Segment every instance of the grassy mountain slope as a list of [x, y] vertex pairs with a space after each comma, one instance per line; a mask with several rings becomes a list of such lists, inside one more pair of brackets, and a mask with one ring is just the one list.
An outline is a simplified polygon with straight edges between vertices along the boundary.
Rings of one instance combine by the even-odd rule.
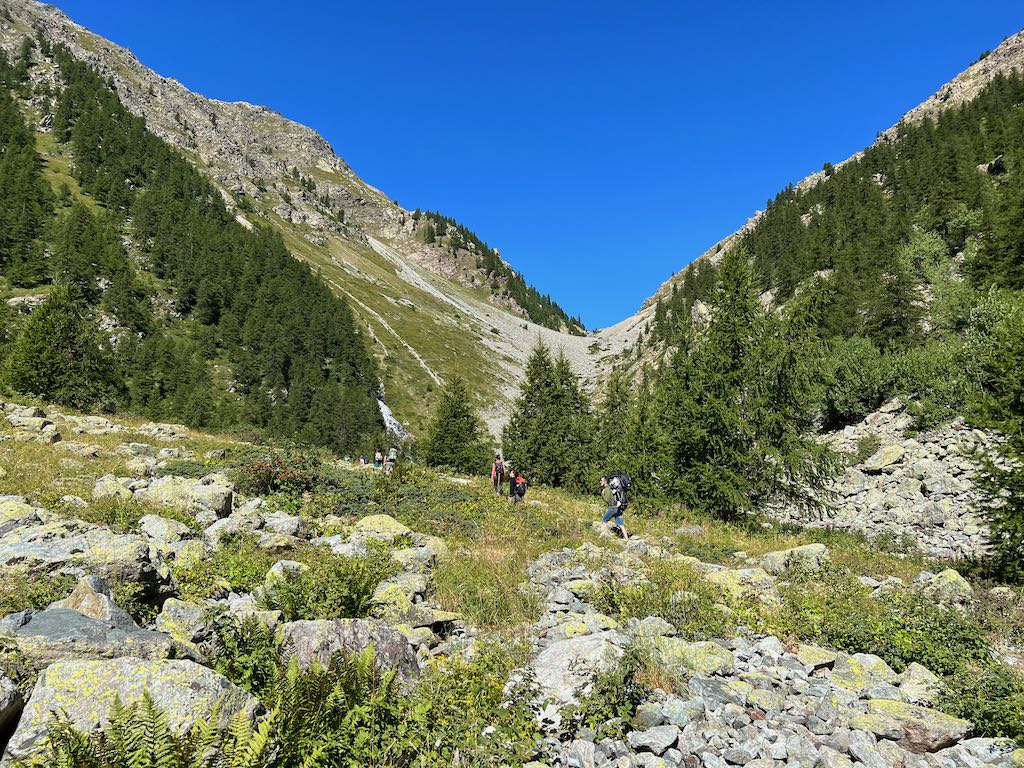
[[[582, 329], [553, 303], [526, 286], [521, 277], [464, 228], [447, 224], [443, 219], [406, 211], [360, 179], [317, 133], [262, 107], [206, 99], [145, 68], [131, 53], [70, 22], [59, 10], [24, 0], [0, 1], [0, 44], [13, 58], [24, 37], [42, 34], [110, 79], [127, 109], [147, 120], [147, 128], [176, 147], [214, 182], [242, 224], [266, 221], [281, 233], [291, 252], [317, 269], [336, 294], [346, 297], [365, 329], [382, 369], [384, 391], [398, 418], [418, 432], [429, 410], [429, 393], [455, 371], [466, 377], [493, 430], [499, 428], [522, 371], [522, 361], [538, 337], [565, 351], [585, 376], [594, 374], [589, 341], [577, 335]], [[51, 155], [47, 173], [53, 173], [72, 160]], [[41, 146], [48, 147], [48, 123], [38, 113]], [[39, 66], [32, 75], [52, 84], [54, 75]]]

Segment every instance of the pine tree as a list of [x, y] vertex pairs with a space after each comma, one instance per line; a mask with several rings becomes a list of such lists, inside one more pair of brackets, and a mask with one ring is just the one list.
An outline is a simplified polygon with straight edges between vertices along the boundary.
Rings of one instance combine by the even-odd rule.
[[991, 330], [981, 360], [982, 393], [975, 404], [975, 413], [983, 425], [999, 430], [1006, 440], [993, 452], [982, 456], [979, 483], [987, 501], [982, 513], [988, 524], [992, 566], [999, 576], [1019, 580], [1024, 577], [1024, 378], [1020, 375], [1024, 367], [1024, 299], [1016, 297], [1002, 303], [1000, 316]]
[[803, 337], [808, 333], [808, 314], [799, 312], [785, 321], [770, 316], [759, 303], [749, 260], [742, 248], [730, 249], [720, 267], [720, 283], [714, 295], [712, 318], [706, 332], [698, 339], [687, 322], [681, 323], [678, 346], [673, 352], [658, 383], [660, 408], [666, 447], [668, 488], [687, 505], [733, 520], [769, 501], [783, 499], [808, 505], [833, 466], [831, 455], [808, 436], [813, 392], [811, 377], [813, 349]]
[[421, 448], [421, 454], [425, 463], [431, 466], [444, 466], [466, 474], [476, 474], [484, 471], [488, 462], [488, 447], [485, 442], [483, 427], [473, 407], [464, 381], [455, 375], [445, 385], [440, 394], [439, 400], [427, 429], [426, 438]]
[[114, 363], [107, 342], [92, 318], [82, 297], [69, 288], [61, 288], [54, 291], [43, 305], [33, 312], [12, 344], [4, 368], [4, 381], [10, 389], [72, 407], [85, 409], [110, 402], [117, 392]]
[[581, 490], [591, 487], [599, 471], [593, 465], [593, 424], [589, 400], [568, 360], [561, 354], [557, 360], [552, 360], [549, 350], [542, 342], [538, 342], [527, 361], [526, 378], [510, 419], [503, 432], [504, 456], [516, 470], [525, 472], [532, 481]]

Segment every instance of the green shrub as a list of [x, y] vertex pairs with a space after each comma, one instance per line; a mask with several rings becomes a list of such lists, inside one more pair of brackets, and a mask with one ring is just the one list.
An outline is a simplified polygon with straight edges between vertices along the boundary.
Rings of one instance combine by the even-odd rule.
[[1004, 664], [990, 661], [965, 664], [952, 675], [945, 678], [946, 689], [939, 703], [940, 708], [949, 714], [973, 721], [977, 732], [990, 737], [1006, 737], [1020, 741], [1024, 736], [1024, 676]]
[[956, 338], [930, 341], [891, 358], [894, 379], [893, 390], [908, 402], [908, 411], [914, 419], [914, 427], [920, 430], [930, 429], [965, 413], [967, 404], [976, 395], [978, 388], [976, 377], [972, 375], [973, 363], [968, 345]]
[[215, 636], [209, 656], [213, 669], [226, 677], [233, 683], [260, 698], [278, 676], [281, 664], [282, 641], [272, 627], [252, 616], [242, 618], [226, 616], [215, 622]]
[[826, 421], [832, 425], [848, 424], [858, 421], [881, 405], [890, 385], [889, 374], [881, 352], [869, 339], [856, 337], [837, 341], [825, 362], [824, 381], [824, 409]]
[[599, 737], [622, 735], [626, 725], [632, 718], [637, 706], [649, 697], [652, 690], [647, 681], [652, 662], [648, 653], [634, 645], [626, 648], [623, 656], [616, 665], [595, 675], [590, 692], [584, 695], [581, 690], [577, 695], [578, 704], [568, 706], [563, 713], [563, 722], [571, 724], [567, 730], [571, 732], [586, 726], [597, 731]]
[[897, 590], [875, 597], [849, 573], [835, 568], [821, 573], [797, 575], [782, 589], [783, 607], [768, 619], [769, 625], [778, 636], [817, 642], [852, 653], [876, 653], [899, 672], [914, 660], [940, 675], [950, 675], [967, 662], [989, 659], [989, 645], [983, 628], [975, 618], [964, 612], [940, 608], [928, 598], [905, 590]]
[[[482, 642], [471, 659], [450, 658], [432, 666], [420, 681], [410, 703], [411, 707], [423, 711], [417, 741], [422, 745], [420, 754], [423, 767], [449, 768], [461, 754], [464, 765], [496, 766], [525, 764], [535, 754], [537, 741], [541, 734], [529, 703], [534, 697], [531, 680], [526, 676], [509, 691], [506, 686], [510, 678], [528, 657], [528, 648], [522, 643]], [[496, 729], [488, 735], [485, 730], [489, 727]]]
[[310, 452], [292, 450], [274, 452], [247, 462], [240, 467], [235, 474], [235, 481], [240, 491], [250, 495], [265, 495], [281, 491], [293, 493], [302, 493], [314, 490], [317, 483], [317, 474], [321, 463], [318, 457]]
[[728, 636], [735, 628], [733, 618], [716, 606], [723, 598], [721, 591], [702, 579], [698, 573], [684, 564], [655, 560], [650, 566], [647, 581], [635, 581], [625, 584], [609, 581], [603, 582], [595, 596], [595, 605], [603, 613], [624, 619], [633, 618], [642, 619], [648, 616], [659, 616], [673, 625], [682, 637], [689, 639], [704, 639]]
[[20, 568], [5, 569], [4, 578], [0, 580], [0, 616], [24, 610], [42, 610], [53, 602], [66, 598], [77, 583], [77, 579], [71, 575], [59, 573], [45, 574]]
[[280, 714], [276, 729], [277, 755], [274, 768], [332, 768], [336, 766], [404, 766], [412, 763], [418, 750], [413, 737], [423, 717], [423, 711], [409, 707], [408, 697], [399, 689], [393, 671], [383, 672], [377, 668], [372, 647], [356, 655], [337, 654], [325, 668], [315, 663], [308, 671], [301, 671], [294, 659], [278, 677], [264, 701]]
[[398, 572], [385, 546], [371, 547], [368, 555], [361, 557], [342, 557], [325, 550], [308, 550], [305, 558], [310, 569], [304, 571], [287, 573], [261, 596], [260, 603], [264, 609], [281, 611], [287, 621], [366, 617], [373, 608], [372, 595], [379, 583]]
[[186, 567], [174, 567], [173, 571], [183, 597], [203, 599], [210, 597], [225, 582], [235, 592], [250, 592], [263, 582], [267, 572], [278, 558], [257, 546], [255, 536], [244, 534], [235, 534], [225, 538], [217, 551], [202, 558], [197, 562]]
[[879, 450], [882, 445], [882, 439], [876, 434], [872, 433], [863, 436], [858, 440], [856, 452], [853, 457], [853, 463], [858, 464], [862, 463]]

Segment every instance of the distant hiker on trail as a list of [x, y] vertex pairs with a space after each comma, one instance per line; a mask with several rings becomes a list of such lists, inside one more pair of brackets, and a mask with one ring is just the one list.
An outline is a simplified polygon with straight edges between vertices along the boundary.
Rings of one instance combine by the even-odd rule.
[[523, 503], [527, 490], [527, 482], [521, 470], [509, 476], [510, 488], [510, 496], [513, 504]]
[[491, 477], [495, 492], [499, 496], [503, 495], [503, 488], [506, 472], [506, 468], [500, 454], [496, 453], [491, 471]]
[[394, 469], [398, 459], [398, 452], [397, 448], [393, 446], [389, 450], [384, 462], [384, 469], [385, 473], [390, 474]]
[[374, 455], [373, 466], [378, 469], [382, 468], [384, 459], [382, 452], [378, 449], [376, 450]]
[[[602, 497], [608, 507], [601, 521], [615, 532], [620, 532], [623, 539], [628, 539], [628, 534], [624, 525], [623, 513], [628, 505], [627, 493], [631, 487], [631, 480], [627, 474], [617, 472], [612, 474], [611, 478], [603, 475], [600, 480]], [[613, 520], [615, 525], [609, 525]]]

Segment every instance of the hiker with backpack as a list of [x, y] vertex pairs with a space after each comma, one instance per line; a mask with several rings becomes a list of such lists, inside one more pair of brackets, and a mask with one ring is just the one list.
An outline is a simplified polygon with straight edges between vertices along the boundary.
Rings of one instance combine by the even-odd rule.
[[525, 495], [527, 491], [527, 482], [521, 471], [513, 473], [509, 475], [510, 486], [510, 496], [513, 504], [523, 503]]
[[384, 470], [386, 474], [390, 474], [394, 469], [398, 459], [398, 451], [396, 447], [391, 447], [386, 456], [384, 463]]
[[[602, 497], [608, 507], [602, 519], [602, 523], [621, 533], [623, 539], [628, 539], [628, 534], [625, 527], [623, 514], [628, 504], [628, 492], [631, 487], [631, 479], [627, 473], [615, 472], [610, 476], [602, 476], [600, 480]], [[609, 525], [612, 521], [615, 525]]]
[[496, 453], [492, 466], [491, 477], [495, 492], [499, 496], [503, 495], [503, 489], [506, 472], [506, 467], [499, 453]]

